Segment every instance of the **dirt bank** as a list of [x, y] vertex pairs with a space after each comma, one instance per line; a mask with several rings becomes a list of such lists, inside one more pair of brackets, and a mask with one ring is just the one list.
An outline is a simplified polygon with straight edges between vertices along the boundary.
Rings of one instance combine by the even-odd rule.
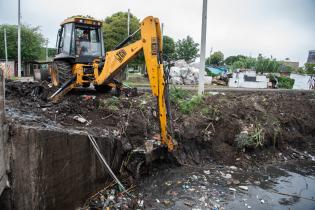
[[[285, 153], [290, 148], [306, 150], [314, 155], [315, 133], [315, 94], [311, 92], [276, 92], [254, 93], [250, 92], [216, 93], [210, 93], [203, 98], [193, 97], [186, 92], [177, 89], [171, 91], [171, 100], [174, 137], [179, 143], [179, 151], [177, 155], [183, 163], [201, 163], [211, 159], [232, 163], [238, 158], [247, 158], [243, 155], [251, 155], [258, 161], [270, 160], [271, 155], [275, 149]], [[159, 128], [156, 116], [157, 112], [155, 99], [149, 93], [143, 93], [136, 97], [115, 97], [111, 94], [101, 94], [89, 89], [78, 89], [71, 92], [58, 104], [53, 104], [47, 101], [47, 96], [54, 91], [45, 83], [30, 83], [8, 82], [6, 91], [9, 111], [13, 116], [17, 111], [21, 114], [33, 116], [32, 120], [40, 123], [44, 122], [60, 126], [66, 129], [75, 128], [85, 129], [96, 135], [113, 135], [119, 138], [126, 139], [134, 147], [141, 146], [145, 140], [151, 139], [159, 133]], [[83, 123], [78, 121], [78, 117], [87, 120]], [[18, 119], [23, 123], [23, 118]]]
[[[185, 167], [195, 167], [213, 164], [219, 168], [229, 165], [234, 165], [244, 173], [251, 168], [256, 170], [258, 166], [281, 161], [301, 159], [310, 159], [315, 153], [315, 92], [243, 92], [223, 93], [211, 92], [202, 97], [198, 97], [179, 89], [172, 89], [170, 94], [172, 114], [172, 123], [174, 131], [174, 137], [180, 145], [174, 155], [178, 161]], [[105, 94], [98, 93], [91, 89], [77, 89], [68, 94], [59, 104], [50, 103], [47, 98], [54, 90], [45, 83], [23, 83], [8, 81], [6, 90], [7, 102], [7, 112], [10, 124], [39, 125], [46, 128], [53, 127], [59, 127], [57, 129], [86, 131], [95, 136], [113, 137], [122, 143], [122, 150], [127, 157], [129, 151], [143, 145], [145, 141], [158, 138], [159, 130], [155, 98], [144, 92], [134, 97], [121, 96], [116, 98], [113, 93]], [[174, 168], [174, 164], [165, 160], [154, 164], [150, 171], [148, 180], [155, 179], [154, 176], [165, 169]], [[139, 186], [145, 185], [145, 180], [140, 180]], [[149, 192], [151, 188], [145, 187], [143, 193]], [[152, 202], [153, 197], [148, 197], [145, 201]], [[132, 186], [132, 181], [128, 181], [127, 185]], [[164, 179], [157, 179], [162, 183]], [[184, 167], [182, 172], [186, 173]], [[104, 195], [110, 193], [106, 191]], [[130, 202], [134, 205], [140, 205]]]

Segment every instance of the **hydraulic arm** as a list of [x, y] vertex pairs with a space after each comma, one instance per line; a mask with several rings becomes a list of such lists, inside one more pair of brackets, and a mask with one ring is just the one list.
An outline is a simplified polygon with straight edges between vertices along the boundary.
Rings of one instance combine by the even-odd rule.
[[[158, 104], [161, 135], [161, 140], [162, 144], [167, 145], [169, 151], [173, 151], [175, 146], [173, 141], [167, 130], [168, 125], [167, 118], [166, 97], [165, 92], [166, 84], [162, 56], [162, 36], [160, 28], [160, 23], [158, 19], [150, 16], [141, 21], [140, 29], [125, 40], [112, 51], [106, 53], [104, 61], [99, 59], [95, 59], [92, 64], [92, 72], [87, 72], [84, 70], [89, 65], [79, 64], [73, 65], [72, 70], [73, 77], [59, 89], [52, 97], [53, 98], [61, 96], [76, 86], [81, 86], [87, 83], [93, 83], [95, 86], [110, 85], [116, 84], [114, 78], [139, 52], [143, 51], [152, 94], [157, 97]], [[139, 30], [141, 34], [141, 39], [129, 45], [125, 46]], [[86, 78], [93, 78], [92, 80]]]

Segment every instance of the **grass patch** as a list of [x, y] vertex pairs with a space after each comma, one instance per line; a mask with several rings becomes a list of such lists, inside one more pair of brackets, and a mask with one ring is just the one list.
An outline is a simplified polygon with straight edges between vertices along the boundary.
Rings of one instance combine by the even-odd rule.
[[190, 114], [198, 108], [203, 112], [207, 112], [206, 108], [205, 107], [203, 108], [201, 107], [203, 100], [203, 96], [199, 96], [190, 94], [189, 92], [184, 90], [180, 88], [171, 88], [170, 91], [170, 98], [171, 102], [175, 104], [179, 109], [180, 112], [184, 114]]
[[115, 97], [110, 97], [112, 98], [109, 98], [105, 100], [101, 101], [100, 106], [102, 108], [109, 109], [107, 110], [114, 111], [118, 111], [119, 109], [120, 102], [119, 98]]
[[179, 107], [181, 112], [185, 114], [189, 114], [193, 111], [202, 104], [203, 98], [202, 96], [193, 96], [192, 98], [188, 100], [184, 100], [180, 102]]

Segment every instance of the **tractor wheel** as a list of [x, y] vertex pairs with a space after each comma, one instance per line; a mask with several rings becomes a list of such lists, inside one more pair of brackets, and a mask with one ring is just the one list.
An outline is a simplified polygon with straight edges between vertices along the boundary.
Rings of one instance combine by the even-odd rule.
[[62, 85], [72, 77], [72, 73], [71, 69], [72, 69], [71, 65], [67, 62], [63, 61], [54, 61], [52, 65], [51, 75], [51, 79], [54, 86], [60, 86]]
[[96, 90], [97, 91], [103, 93], [109, 93], [111, 91], [112, 87], [108, 85], [94, 85], [94, 86]]

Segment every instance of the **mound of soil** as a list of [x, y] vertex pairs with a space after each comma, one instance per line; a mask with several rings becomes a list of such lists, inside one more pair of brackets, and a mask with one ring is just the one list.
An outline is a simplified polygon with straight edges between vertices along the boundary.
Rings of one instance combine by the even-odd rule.
[[[228, 92], [224, 94], [208, 95], [202, 98], [198, 105], [191, 108], [190, 113], [184, 113], [180, 108], [179, 104], [174, 101], [171, 105], [173, 118], [174, 138], [180, 143], [175, 155], [182, 164], [197, 164], [213, 160], [222, 161], [228, 163], [233, 162], [237, 159], [245, 160], [239, 162], [244, 164], [250, 155], [255, 161], [264, 161], [272, 159], [270, 155], [278, 151], [285, 152], [291, 147], [301, 151], [305, 150], [314, 155], [315, 135], [315, 94], [311, 92], [278, 92]], [[12, 118], [18, 113], [22, 115], [19, 119], [20, 122], [31, 123], [25, 118], [23, 119], [23, 113], [36, 117], [36, 123], [41, 122], [61, 126], [67, 129], [73, 128], [87, 130], [95, 135], [110, 135], [127, 140], [126, 148], [130, 146], [134, 148], [143, 145], [146, 140], [154, 138], [159, 132], [159, 128], [155, 98], [150, 93], [143, 93], [135, 97], [114, 97], [112, 93], [102, 94], [89, 89], [77, 89], [66, 95], [60, 103], [52, 104], [46, 98], [53, 93], [54, 89], [49, 87], [47, 83], [24, 83], [8, 81], [6, 85], [6, 91], [8, 111]], [[84, 123], [78, 121], [78, 117], [85, 120]]]
[[[208, 158], [214, 159], [225, 162], [232, 163], [238, 158], [242, 158], [244, 154], [248, 154], [260, 161], [265, 161], [271, 159], [270, 153], [277, 151], [285, 152], [291, 147], [314, 154], [315, 137], [315, 94], [311, 92], [293, 92], [232, 92], [204, 97], [200, 105], [189, 115], [182, 115], [175, 111], [175, 123], [177, 140], [181, 143], [181, 147], [185, 151], [183, 159], [192, 160], [198, 163]], [[243, 138], [245, 142], [241, 142]]]

